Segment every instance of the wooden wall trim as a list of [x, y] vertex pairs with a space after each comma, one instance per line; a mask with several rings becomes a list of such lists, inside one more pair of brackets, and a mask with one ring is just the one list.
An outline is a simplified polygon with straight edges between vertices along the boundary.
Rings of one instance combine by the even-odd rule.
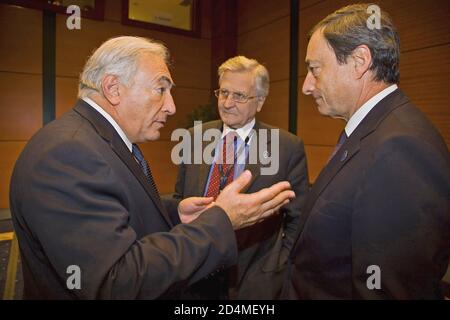
[[298, 93], [297, 89], [298, 85], [298, 44], [299, 22], [299, 0], [291, 0], [290, 5], [290, 46], [289, 69], [289, 110], [288, 115], [289, 127], [289, 131], [294, 134], [298, 133], [297, 132], [297, 109]]
[[237, 0], [217, 0], [212, 3], [211, 13], [214, 18], [211, 22], [211, 36], [212, 34], [211, 43], [211, 93], [218, 85], [217, 69], [224, 61], [232, 57], [237, 55], [237, 28], [238, 22], [236, 13], [237, 11]]

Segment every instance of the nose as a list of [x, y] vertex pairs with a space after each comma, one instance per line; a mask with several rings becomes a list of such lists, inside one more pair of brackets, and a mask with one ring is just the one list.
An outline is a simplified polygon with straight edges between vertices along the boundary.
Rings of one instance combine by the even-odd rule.
[[223, 106], [228, 109], [229, 108], [230, 108], [234, 107], [235, 103], [232, 98], [232, 94], [230, 93], [223, 101]]
[[162, 111], [163, 111], [169, 115], [172, 115], [176, 113], [176, 108], [173, 97], [172, 96], [170, 92], [168, 92], [164, 101], [163, 108], [162, 106]]
[[303, 94], [308, 95], [312, 94], [315, 88], [315, 79], [313, 75], [312, 75], [310, 71], [308, 71], [308, 72], [305, 79], [303, 84], [302, 89]]

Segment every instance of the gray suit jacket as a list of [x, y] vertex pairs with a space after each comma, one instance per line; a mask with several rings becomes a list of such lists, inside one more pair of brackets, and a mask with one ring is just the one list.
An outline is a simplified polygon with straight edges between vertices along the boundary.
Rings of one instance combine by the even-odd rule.
[[[283, 298], [298, 299], [432, 299], [441, 298], [440, 281], [448, 266], [450, 247], [450, 161], [447, 147], [441, 136], [426, 117], [418, 110], [400, 90], [396, 90], [378, 103], [363, 120], [316, 179], [306, 203], [295, 245], [290, 255], [289, 270], [283, 294]], [[378, 289], [376, 277], [380, 280]]]
[[[262, 163], [247, 164], [246, 168], [252, 172], [253, 178], [245, 192], [252, 193], [284, 180], [289, 181], [297, 197], [283, 208], [281, 214], [255, 225], [236, 232], [239, 249], [238, 264], [230, 270], [229, 279], [230, 297], [240, 299], [276, 299], [280, 294], [289, 250], [291, 249], [298, 223], [299, 218], [308, 190], [309, 184], [306, 160], [303, 143], [299, 138], [283, 130], [280, 130], [279, 141], [279, 171], [273, 175], [261, 175]], [[180, 164], [179, 171], [174, 194], [164, 198], [167, 200], [172, 198], [171, 211], [175, 210], [178, 203], [181, 199], [193, 196], [203, 196], [211, 166], [206, 164]], [[203, 124], [202, 130], [214, 128], [221, 130], [223, 125], [222, 121], [214, 121]], [[273, 127], [257, 121], [254, 128], [258, 133], [258, 129], [273, 129]], [[271, 151], [272, 142], [268, 133], [267, 150]], [[217, 298], [211, 293], [209, 297], [199, 294], [198, 298]], [[203, 142], [205, 147], [210, 142]], [[252, 142], [257, 140], [252, 138]]]
[[[127, 299], [176, 298], [185, 286], [200, 279], [214, 271], [235, 264], [237, 255], [236, 241], [230, 221], [222, 209], [215, 207], [192, 224], [175, 226], [131, 153], [109, 122], [94, 109], [83, 101], [79, 101], [73, 110], [41, 129], [29, 142], [18, 159], [11, 179], [10, 200], [12, 216], [19, 242], [23, 265], [25, 298], [38, 299], [92, 299], [96, 298]], [[81, 289], [69, 289], [66, 283], [71, 274], [66, 271], [73, 264], [81, 269]]]

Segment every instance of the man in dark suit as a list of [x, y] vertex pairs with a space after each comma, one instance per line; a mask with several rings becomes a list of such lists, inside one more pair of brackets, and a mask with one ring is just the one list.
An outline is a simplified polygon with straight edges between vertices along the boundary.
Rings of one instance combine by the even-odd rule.
[[[269, 90], [269, 75], [267, 69], [255, 60], [240, 55], [224, 62], [218, 70], [220, 88], [215, 91], [218, 101], [218, 108], [221, 120], [209, 122], [191, 129], [191, 137], [197, 132], [219, 132], [218, 138], [210, 144], [203, 143], [202, 152], [208, 147], [215, 150], [213, 162], [205, 163], [182, 163], [179, 167], [179, 172], [173, 198], [178, 199], [193, 197], [217, 197], [221, 188], [238, 176], [246, 168], [252, 172], [253, 180], [245, 191], [249, 193], [258, 191], [279, 181], [288, 180], [297, 197], [283, 208], [281, 214], [260, 223], [236, 232], [239, 248], [238, 264], [227, 272], [209, 277], [192, 287], [195, 298], [274, 299], [280, 295], [288, 254], [292, 245], [299, 217], [309, 186], [305, 154], [302, 141], [292, 134], [257, 121], [254, 116], [261, 110]], [[220, 157], [225, 149], [224, 142], [227, 146], [235, 144], [235, 158], [231, 160], [226, 170], [222, 168]], [[223, 181], [222, 187], [215, 184], [215, 175]], [[229, 135], [235, 135], [235, 139], [229, 139]]]
[[282, 297], [294, 299], [441, 299], [440, 282], [448, 266], [450, 245], [450, 209], [449, 205], [450, 185], [450, 162], [447, 146], [433, 125], [396, 85], [399, 79], [399, 38], [389, 16], [385, 11], [374, 18], [380, 19], [380, 27], [374, 26], [369, 5], [359, 4], [342, 8], [324, 19], [312, 30], [307, 50], [306, 61], [309, 70], [303, 85], [303, 93], [314, 97], [320, 114], [344, 119], [347, 123], [333, 155], [316, 180], [307, 199], [295, 244], [289, 259], [289, 270]]
[[[173, 83], [167, 67], [168, 51], [164, 46], [148, 39], [133, 37], [119, 37], [108, 40], [90, 57], [80, 77], [79, 100], [72, 110], [39, 131], [29, 142], [18, 159], [12, 176], [10, 198], [12, 216], [20, 247], [23, 265], [25, 298], [40, 299], [90, 299], [101, 298], [126, 299], [177, 298], [184, 287], [214, 271], [235, 264], [237, 252], [234, 230], [252, 224], [288, 202], [293, 195], [287, 182], [278, 184], [265, 191], [249, 195], [238, 193], [251, 180], [251, 174], [246, 172], [243, 177], [229, 186], [204, 215], [189, 224], [175, 225], [177, 218], [169, 216], [161, 202], [148, 165], [136, 143], [157, 139], [167, 117], [176, 111], [170, 91]], [[187, 207], [180, 209], [180, 216], [194, 214]]]

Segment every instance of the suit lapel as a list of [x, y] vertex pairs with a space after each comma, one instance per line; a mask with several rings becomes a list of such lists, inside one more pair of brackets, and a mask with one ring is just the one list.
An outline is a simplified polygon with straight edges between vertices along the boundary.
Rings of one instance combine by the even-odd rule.
[[174, 226], [173, 225], [159, 197], [150, 186], [149, 182], [139, 165], [134, 159], [131, 153], [123, 141], [109, 122], [100, 114], [83, 100], [79, 100], [74, 109], [77, 112], [85, 118], [91, 123], [102, 138], [107, 141], [112, 149], [130, 170], [142, 186], [160, 212], [163, 217], [170, 226]]
[[[269, 133], [267, 137], [267, 142], [266, 151], [271, 150], [271, 141], [270, 128], [263, 126], [260, 122], [256, 121], [253, 130], [255, 130], [254, 136], [251, 141], [250, 150], [255, 150], [259, 158], [260, 153], [258, 149], [259, 148], [260, 130], [261, 129], [269, 130]], [[249, 184], [245, 187], [243, 191], [246, 192], [254, 184], [256, 179], [260, 176], [261, 170], [261, 163], [258, 157], [256, 163], [250, 163], [248, 156], [246, 163], [245, 169], [250, 171], [252, 174], [252, 178]]]
[[308, 210], [309, 211], [315, 202], [318, 197], [334, 177], [349, 160], [359, 151], [360, 147], [360, 140], [352, 135], [344, 144], [343, 144], [339, 150], [326, 166], [321, 172], [317, 178], [310, 192], [309, 199], [305, 205], [305, 211]]
[[150, 197], [155, 205], [157, 207], [164, 218], [169, 224], [171, 226], [173, 225], [166, 211], [164, 206], [161, 201], [159, 195], [155, 194], [154, 189], [150, 185], [150, 183], [139, 165], [136, 161], [131, 154], [129, 150], [118, 135], [115, 135], [113, 140], [111, 144], [110, 144], [113, 150], [132, 172], [137, 179]]
[[[202, 196], [205, 194], [207, 185], [208, 177], [212, 164], [213, 163], [209, 164], [204, 163], [206, 164], [200, 164], [199, 166], [199, 170], [198, 183], [196, 184], [197, 188], [197, 193], [195, 193]], [[206, 145], [207, 147], [207, 142], [206, 142], [202, 140], [202, 151], [205, 150]], [[214, 149], [216, 147], [217, 143], [214, 145]]]
[[382, 100], [371, 110], [335, 155], [321, 172], [315, 182], [309, 194], [304, 208], [303, 213], [300, 217], [299, 225], [295, 242], [291, 251], [291, 256], [295, 255], [295, 247], [317, 199], [323, 191], [329, 184], [336, 175], [349, 161], [353, 157], [357, 154], [360, 148], [360, 144], [362, 140], [373, 132], [384, 119], [387, 116], [396, 108], [409, 102], [406, 96], [398, 88]]

